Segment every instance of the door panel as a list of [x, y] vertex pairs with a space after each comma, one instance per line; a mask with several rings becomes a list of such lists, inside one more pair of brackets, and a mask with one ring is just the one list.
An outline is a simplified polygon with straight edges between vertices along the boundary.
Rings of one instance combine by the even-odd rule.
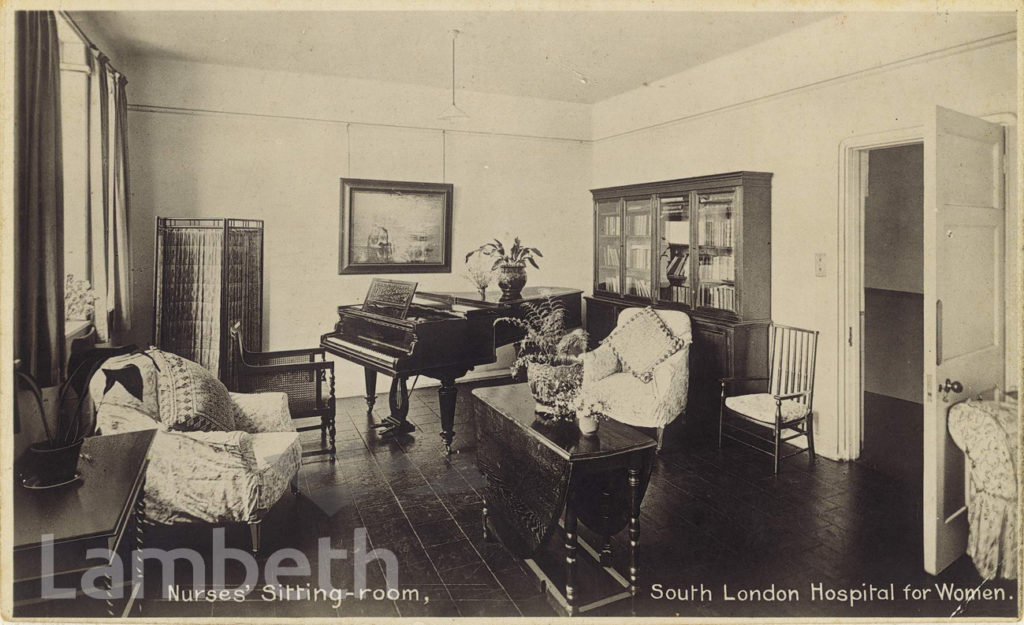
[[947, 257], [943, 263], [957, 269], [956, 283], [945, 286], [946, 295], [943, 299], [941, 359], [946, 360], [960, 358], [981, 350], [988, 350], [999, 347], [997, 329], [1000, 324], [1000, 311], [993, 306], [986, 309], [978, 304], [991, 300], [998, 291], [1001, 280], [999, 269], [1001, 265], [1002, 228], [989, 223], [990, 219], [978, 209], [960, 209], [960, 214], [967, 223], [947, 223], [945, 237], [957, 240], [955, 244], [943, 245]]
[[[925, 307], [924, 394], [925, 398], [923, 500], [924, 567], [930, 574], [937, 574], [966, 550], [967, 521], [964, 503], [964, 458], [949, 437], [946, 420], [949, 407], [962, 400], [986, 392], [999, 384], [1003, 374], [1003, 248], [1004, 220], [1002, 159], [1004, 134], [1000, 126], [937, 106], [925, 140], [924, 219], [924, 297]], [[940, 389], [946, 380], [961, 382], [962, 392], [944, 392]]]

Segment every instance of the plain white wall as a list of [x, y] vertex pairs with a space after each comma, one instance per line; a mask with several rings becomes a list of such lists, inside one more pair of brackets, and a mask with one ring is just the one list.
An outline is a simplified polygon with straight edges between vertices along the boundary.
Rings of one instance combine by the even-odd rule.
[[[450, 183], [454, 185], [453, 255], [452, 274], [404, 274], [391, 277], [418, 281], [422, 290], [474, 290], [462, 276], [465, 253], [495, 236], [507, 240], [516, 235], [545, 253], [538, 270], [530, 269], [528, 284], [590, 287], [590, 150], [588, 110], [578, 105], [478, 94], [458, 101], [473, 117], [444, 133], [437, 117], [448, 104], [443, 91], [329, 77], [254, 71], [192, 63], [147, 61], [132, 69], [129, 98], [133, 108], [129, 118], [135, 315], [133, 333], [136, 342], [149, 343], [152, 331], [154, 217], [233, 217], [265, 220], [265, 350], [319, 345], [319, 335], [332, 329], [338, 304], [360, 302], [372, 276], [338, 276], [340, 177]], [[362, 370], [340, 360], [336, 366], [338, 397], [363, 394]]]
[[[836, 430], [838, 162], [839, 143], [847, 137], [921, 125], [927, 109], [938, 104], [976, 115], [1015, 111], [1015, 22], [1012, 15], [879, 13], [845, 15], [825, 20], [589, 107], [559, 102], [460, 92], [457, 101], [472, 117], [442, 138], [437, 116], [447, 102], [445, 90], [163, 60], [114, 58], [129, 79], [133, 251], [137, 308], [135, 337], [145, 343], [151, 334], [153, 221], [155, 215], [252, 216], [267, 219], [267, 329], [270, 349], [312, 344], [334, 322], [336, 304], [360, 300], [369, 278], [337, 276], [338, 178], [345, 176], [452, 182], [455, 186], [454, 274], [421, 276], [423, 285], [464, 290], [469, 284], [459, 278], [459, 259], [465, 250], [492, 235], [516, 232], [546, 252], [541, 271], [532, 273], [530, 282], [590, 288], [590, 188], [744, 169], [773, 171], [773, 318], [822, 330], [816, 397], [819, 450], [832, 457], [838, 455]], [[343, 372], [339, 395], [360, 393], [357, 371]], [[813, 277], [813, 253], [827, 253], [827, 278]], [[188, 116], [156, 111], [152, 106], [223, 112]], [[1015, 229], [1007, 237], [1015, 250]]]
[[[594, 186], [606, 186], [740, 170], [773, 171], [772, 252], [772, 316], [777, 322], [820, 330], [815, 397], [817, 449], [828, 457], [839, 458], [837, 360], [839, 356], [838, 263], [839, 145], [847, 137], [923, 125], [928, 108], [940, 105], [978, 116], [1016, 110], [1016, 49], [1014, 16], [956, 15], [855, 14], [819, 22], [643, 88], [596, 104], [594, 114]], [[822, 279], [814, 275], [814, 253], [826, 253], [828, 274]]]

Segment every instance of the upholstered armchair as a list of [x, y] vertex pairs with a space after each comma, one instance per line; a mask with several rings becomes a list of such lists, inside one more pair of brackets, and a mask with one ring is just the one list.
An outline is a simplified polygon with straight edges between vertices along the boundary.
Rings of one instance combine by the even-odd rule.
[[147, 429], [158, 430], [150, 449], [144, 500], [147, 520], [158, 524], [243, 522], [250, 526], [253, 553], [259, 549], [261, 519], [283, 494], [290, 481], [293, 492], [297, 492], [297, 477], [302, 449], [288, 410], [288, 400], [284, 393], [232, 394], [203, 367], [167, 352], [152, 350], [110, 358], [99, 367], [88, 385], [95, 410], [99, 435]]
[[620, 422], [639, 427], [657, 428], [658, 450], [662, 447], [664, 427], [686, 411], [689, 377], [689, 355], [692, 338], [690, 318], [682, 311], [627, 308], [620, 313], [615, 330], [599, 347], [583, 355], [584, 370], [580, 398], [581, 409], [592, 410]]
[[1018, 403], [1014, 401], [1000, 401], [971, 399], [952, 406], [948, 414], [948, 428], [952, 439], [964, 453], [968, 472], [965, 494], [968, 513], [968, 530], [967, 553], [984, 579], [1002, 578], [1016, 580], [1019, 554], [1018, 531], [1019, 500], [1018, 487], [1019, 436], [1018, 431]]

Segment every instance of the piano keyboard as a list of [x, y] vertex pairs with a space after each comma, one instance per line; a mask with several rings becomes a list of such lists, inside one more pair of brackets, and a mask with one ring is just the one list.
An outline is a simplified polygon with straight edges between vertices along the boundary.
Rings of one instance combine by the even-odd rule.
[[323, 342], [334, 345], [343, 350], [356, 353], [389, 367], [393, 368], [399, 359], [396, 356], [390, 355], [367, 347], [359, 344], [343, 340], [336, 337], [327, 337]]

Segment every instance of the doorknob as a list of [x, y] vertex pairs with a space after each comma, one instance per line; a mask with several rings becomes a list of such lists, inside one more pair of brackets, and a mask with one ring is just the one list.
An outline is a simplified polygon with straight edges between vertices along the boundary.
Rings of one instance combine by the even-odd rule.
[[945, 381], [943, 387], [939, 390], [947, 393], [951, 391], [957, 394], [961, 393], [963, 390], [963, 386], [961, 382], [957, 381], [952, 381], [947, 378]]
[[944, 402], [948, 402], [948, 395], [951, 391], [955, 394], [963, 393], [963, 384], [959, 381], [951, 381], [948, 377], [943, 384], [939, 385], [938, 391], [943, 394], [942, 398]]

